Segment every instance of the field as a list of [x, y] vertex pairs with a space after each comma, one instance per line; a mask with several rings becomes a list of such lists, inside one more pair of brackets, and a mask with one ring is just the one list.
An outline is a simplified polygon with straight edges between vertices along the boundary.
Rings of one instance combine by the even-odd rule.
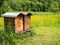
[[0, 17], [0, 31], [3, 30], [4, 30], [4, 21], [3, 17]]
[[[34, 36], [26, 38], [22, 40], [18, 40], [16, 41], [16, 45], [60, 45], [60, 15], [32, 15], [31, 18], [31, 27], [34, 33]], [[0, 30], [3, 30], [3, 25], [4, 27], [3, 22], [4, 24], [3, 19], [1, 16], [0, 21]]]

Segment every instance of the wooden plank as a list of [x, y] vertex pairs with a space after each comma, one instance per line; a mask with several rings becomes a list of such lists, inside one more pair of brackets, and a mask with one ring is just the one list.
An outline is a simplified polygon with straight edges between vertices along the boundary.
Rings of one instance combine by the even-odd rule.
[[26, 16], [25, 19], [25, 30], [31, 29], [30, 28], [30, 16]]
[[18, 34], [18, 32], [22, 32], [23, 30], [23, 17], [21, 16], [22, 17], [17, 17], [15, 20], [15, 30]]

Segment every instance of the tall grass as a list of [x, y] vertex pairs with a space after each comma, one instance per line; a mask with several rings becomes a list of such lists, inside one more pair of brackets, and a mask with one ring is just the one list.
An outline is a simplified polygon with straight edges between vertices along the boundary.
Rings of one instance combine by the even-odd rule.
[[32, 16], [31, 19], [32, 27], [33, 25], [40, 26], [60, 26], [60, 15], [47, 15], [49, 16], [45, 15], [46, 16], [40, 15], [42, 16], [37, 15], [36, 16]]
[[[38, 34], [39, 33], [40, 34], [41, 28], [44, 28], [43, 30], [45, 29], [44, 27], [47, 27], [46, 30], [49, 30], [49, 28], [48, 27], [54, 28], [53, 27], [57, 27], [58, 28], [60, 27], [60, 15], [48, 15], [48, 16], [45, 15], [45, 16], [38, 16], [38, 15], [34, 16], [31, 17], [31, 26], [32, 26], [32, 28], [33, 28], [34, 32], [37, 32], [36, 34]], [[35, 31], [35, 30], [37, 30]], [[50, 30], [51, 30], [51, 29]], [[39, 32], [38, 32], [39, 31]]]
[[23, 40], [23, 39], [28, 37], [31, 36], [30, 32], [25, 32], [21, 34], [22, 33], [17, 34], [16, 32], [15, 34], [15, 30], [14, 27], [13, 27], [11, 22], [9, 22], [7, 26], [6, 24], [6, 28], [8, 28], [3, 31], [0, 31], [0, 45], [16, 45], [18, 39], [19, 40]]

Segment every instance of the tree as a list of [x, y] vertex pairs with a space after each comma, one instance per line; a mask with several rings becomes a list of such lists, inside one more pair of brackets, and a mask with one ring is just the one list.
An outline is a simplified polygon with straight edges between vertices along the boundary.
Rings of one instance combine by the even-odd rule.
[[2, 7], [1, 7], [3, 3], [4, 0], [0, 0], [0, 14], [2, 14]]
[[0, 15], [3, 15], [1, 14], [9, 11], [12, 11], [12, 9], [8, 4], [6, 0], [4, 0], [4, 2], [0, 8]]
[[8, 11], [35, 11], [36, 12], [41, 11], [46, 12], [44, 11], [49, 11], [54, 12], [54, 15], [56, 11], [60, 10], [60, 0], [17, 0], [19, 1], [15, 0], [0, 0], [0, 14], [4, 13]]
[[0, 8], [2, 5], [4, 0], [0, 0]]
[[50, 10], [53, 12], [55, 13], [53, 14], [57, 13], [55, 12], [59, 10], [59, 6], [57, 2], [53, 1], [51, 4]]

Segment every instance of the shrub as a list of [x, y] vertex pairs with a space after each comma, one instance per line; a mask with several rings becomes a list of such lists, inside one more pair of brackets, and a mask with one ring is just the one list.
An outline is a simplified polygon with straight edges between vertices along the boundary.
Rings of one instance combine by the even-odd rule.
[[20, 40], [28, 37], [32, 35], [30, 35], [31, 33], [32, 32], [27, 32], [27, 31], [23, 33], [16, 34], [14, 31], [14, 26], [13, 28], [11, 21], [9, 24], [8, 22], [7, 29], [9, 30], [0, 31], [0, 45], [16, 45], [16, 42], [19, 38]]

